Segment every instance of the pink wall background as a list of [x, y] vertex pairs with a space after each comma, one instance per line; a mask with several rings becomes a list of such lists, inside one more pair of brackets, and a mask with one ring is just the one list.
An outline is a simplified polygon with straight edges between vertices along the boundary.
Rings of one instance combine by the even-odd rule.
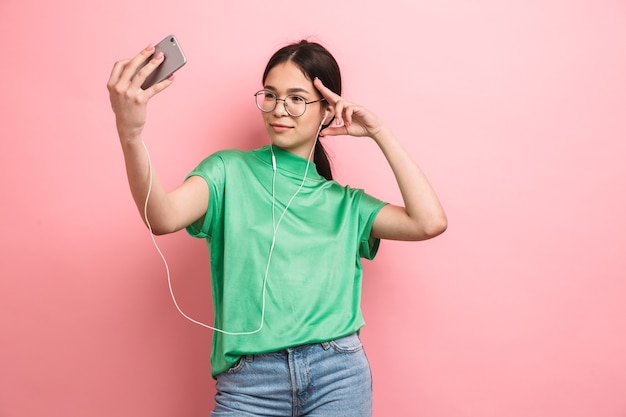
[[[109, 1], [105, 2], [4, 0], [0, 4], [0, 136], [1, 225], [0, 252], [0, 417], [208, 416], [215, 385], [209, 374], [210, 333], [179, 316], [169, 297], [164, 268], [135, 209], [129, 193], [105, 84], [114, 61], [132, 55], [171, 32], [177, 34], [189, 60], [173, 86], [152, 102], [145, 138], [160, 176], [169, 188], [175, 186], [202, 157], [224, 147], [253, 148], [267, 141], [251, 96], [260, 86], [261, 73], [270, 54], [284, 43], [308, 36], [324, 43], [335, 55], [343, 69], [346, 97], [369, 107], [385, 119], [428, 174], [449, 213], [449, 229], [442, 237], [423, 243], [384, 242], [376, 262], [368, 263], [363, 305], [367, 322], [363, 337], [375, 377], [375, 415], [435, 417], [626, 417], [626, 122], [626, 4], [622, 1], [563, 0], [317, 1]], [[170, 264], [175, 290], [183, 309], [194, 318], [211, 321], [207, 256], [203, 242], [180, 234], [158, 238]], [[338, 179], [385, 199], [400, 203], [390, 170], [373, 142], [347, 138], [328, 139]]]

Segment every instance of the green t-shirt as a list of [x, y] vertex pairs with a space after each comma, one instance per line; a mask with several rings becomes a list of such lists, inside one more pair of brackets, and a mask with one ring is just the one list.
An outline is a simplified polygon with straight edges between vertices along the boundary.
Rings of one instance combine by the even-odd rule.
[[[369, 237], [373, 220], [385, 203], [368, 195], [362, 190], [339, 185], [336, 181], [328, 181], [317, 173], [315, 165], [311, 161], [304, 185], [292, 202], [279, 225], [266, 283], [264, 326], [260, 332], [248, 335], [230, 335], [214, 332], [211, 359], [213, 377], [226, 370], [243, 355], [267, 353], [291, 347], [330, 340], [358, 331], [364, 324], [360, 306], [362, 278], [361, 258], [374, 259], [380, 240]], [[203, 177], [209, 186], [209, 204], [206, 216], [187, 228], [189, 235], [206, 239], [211, 259], [211, 273], [215, 327], [230, 332], [250, 332], [259, 328], [262, 316], [263, 284], [273, 236], [273, 222], [277, 223], [286, 206], [301, 185], [307, 163], [306, 159], [274, 147], [277, 166], [274, 195], [274, 222], [272, 211], [272, 167], [270, 146], [251, 151], [227, 150], [218, 152], [206, 158], [188, 175]]]

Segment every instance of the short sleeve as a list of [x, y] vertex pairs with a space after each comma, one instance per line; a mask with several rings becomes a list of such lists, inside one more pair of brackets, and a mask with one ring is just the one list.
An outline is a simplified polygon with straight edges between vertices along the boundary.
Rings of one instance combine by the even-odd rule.
[[378, 238], [371, 237], [371, 231], [375, 217], [379, 212], [387, 203], [380, 200], [361, 191], [362, 192], [359, 206], [360, 234], [359, 255], [363, 258], [370, 260], [374, 259], [380, 244], [380, 239]]
[[225, 164], [221, 156], [217, 153], [206, 158], [192, 171], [187, 175], [186, 179], [195, 176], [201, 177], [207, 182], [209, 189], [209, 198], [207, 211], [204, 216], [194, 223], [188, 226], [186, 230], [191, 236], [199, 238], [205, 238], [212, 235], [216, 221], [221, 218], [221, 209], [224, 195], [226, 176]]

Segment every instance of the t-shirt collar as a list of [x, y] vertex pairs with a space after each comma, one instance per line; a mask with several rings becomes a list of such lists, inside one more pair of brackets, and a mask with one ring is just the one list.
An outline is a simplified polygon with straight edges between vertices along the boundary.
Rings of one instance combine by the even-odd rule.
[[[307, 166], [307, 159], [303, 158], [288, 151], [286, 151], [276, 146], [272, 146], [276, 161], [277, 169], [280, 171], [287, 171], [302, 177], [305, 174]], [[307, 178], [312, 179], [322, 179], [322, 178], [317, 171], [316, 165], [313, 160], [311, 160], [308, 169]], [[263, 159], [268, 161], [270, 165], [272, 164], [271, 159], [272, 150], [270, 145], [266, 145], [261, 150], [264, 158]]]

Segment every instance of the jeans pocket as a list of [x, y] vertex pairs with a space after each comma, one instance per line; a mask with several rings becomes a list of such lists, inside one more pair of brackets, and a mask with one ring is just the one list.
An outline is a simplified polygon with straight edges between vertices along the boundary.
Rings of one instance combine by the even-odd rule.
[[227, 370], [227, 374], [234, 374], [238, 373], [245, 367], [246, 363], [251, 362], [253, 359], [253, 355], [243, 355], [245, 356], [241, 356], [237, 362]]
[[355, 353], [363, 350], [363, 346], [359, 337], [356, 333], [351, 335], [330, 341], [329, 344], [337, 353]]

